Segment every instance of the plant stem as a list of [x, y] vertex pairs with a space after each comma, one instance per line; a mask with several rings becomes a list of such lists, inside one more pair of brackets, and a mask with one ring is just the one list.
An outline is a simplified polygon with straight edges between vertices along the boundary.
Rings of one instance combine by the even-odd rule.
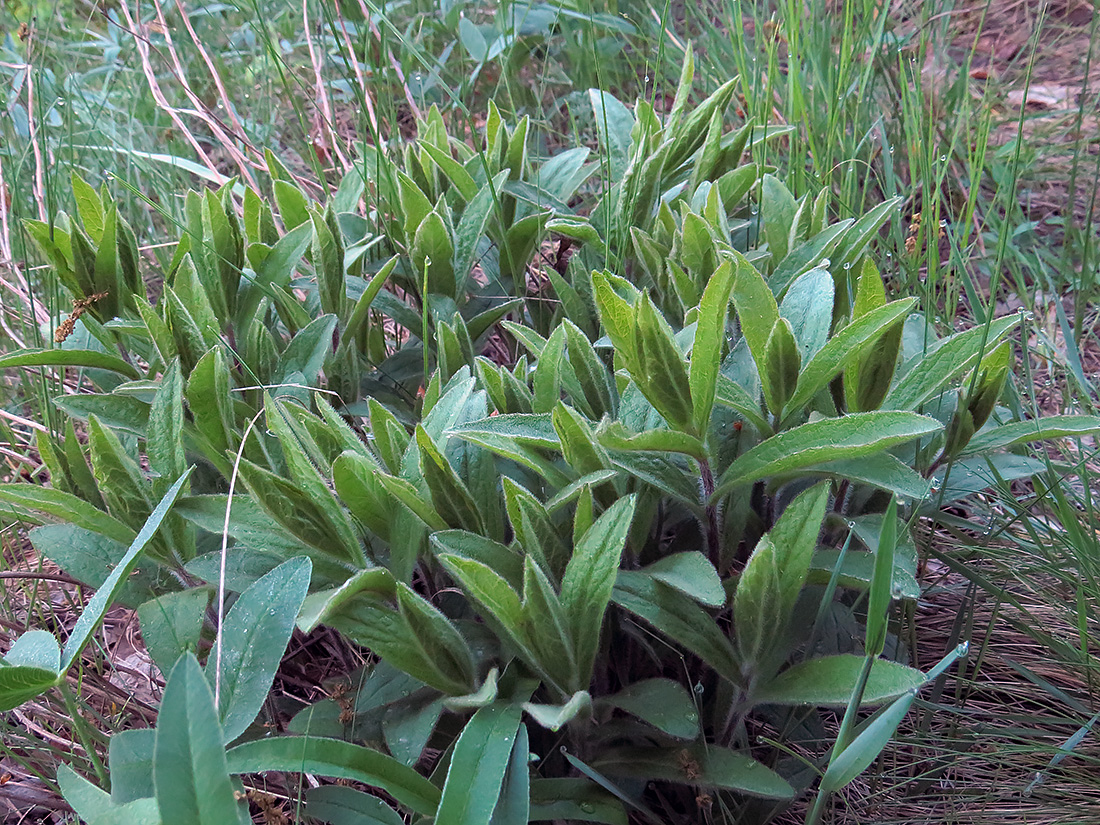
[[101, 787], [107, 791], [110, 787], [109, 776], [96, 750], [95, 733], [88, 725], [80, 713], [76, 702], [67, 684], [63, 679], [57, 686], [63, 698], [72, 721], [73, 728], [77, 735], [89, 759]]
[[706, 514], [706, 536], [709, 559], [716, 569], [720, 569], [720, 541], [718, 509], [715, 504], [709, 503], [715, 489], [715, 481], [708, 460], [702, 459], [699, 461], [704, 499], [708, 502], [705, 506]]

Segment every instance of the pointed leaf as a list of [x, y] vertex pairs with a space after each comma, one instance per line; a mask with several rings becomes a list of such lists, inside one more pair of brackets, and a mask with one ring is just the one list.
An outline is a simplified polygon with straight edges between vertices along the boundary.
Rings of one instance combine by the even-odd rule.
[[158, 716], [154, 757], [154, 780], [157, 801], [164, 825], [224, 825], [238, 821], [238, 810], [227, 768], [222, 732], [211, 691], [194, 656], [187, 653], [174, 667], [167, 683]]
[[426, 816], [435, 816], [441, 795], [439, 789], [413, 769], [378, 751], [339, 740], [308, 736], [280, 736], [249, 742], [230, 749], [225, 755], [230, 773], [243, 774], [277, 771], [314, 774], [339, 779], [348, 779], [380, 788], [411, 811]]
[[311, 565], [308, 559], [300, 557], [285, 562], [252, 584], [232, 606], [220, 631], [222, 651], [220, 662], [213, 653], [209, 659], [216, 669], [219, 689], [219, 712], [224, 728], [225, 741], [230, 742], [242, 734], [255, 719], [269, 692], [277, 669], [281, 661], [309, 585]]
[[851, 414], [843, 417], [817, 420], [775, 435], [738, 457], [722, 476], [711, 502], [716, 501], [732, 490], [770, 476], [793, 472], [827, 461], [856, 458], [880, 452], [940, 429], [942, 425], [934, 419], [914, 413], [877, 411]]
[[481, 709], [475, 713], [456, 742], [435, 820], [436, 825], [483, 825], [488, 822], [497, 804], [520, 724], [520, 709], [518, 705], [498, 703]]

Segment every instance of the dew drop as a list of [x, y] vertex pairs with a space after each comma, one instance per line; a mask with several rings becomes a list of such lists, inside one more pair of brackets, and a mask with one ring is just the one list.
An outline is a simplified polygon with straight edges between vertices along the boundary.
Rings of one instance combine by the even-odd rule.
[[939, 159], [941, 163], [942, 162], [946, 162], [947, 158], [947, 156], [945, 155], [941, 155]]

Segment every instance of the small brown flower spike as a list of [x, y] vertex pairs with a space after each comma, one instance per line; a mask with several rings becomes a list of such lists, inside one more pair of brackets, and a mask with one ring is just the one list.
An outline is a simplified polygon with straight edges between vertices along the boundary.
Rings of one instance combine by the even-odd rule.
[[76, 322], [92, 304], [106, 297], [109, 292], [103, 291], [84, 298], [74, 299], [72, 313], [60, 324], [55, 332], [54, 339], [56, 343], [63, 343], [74, 331]]

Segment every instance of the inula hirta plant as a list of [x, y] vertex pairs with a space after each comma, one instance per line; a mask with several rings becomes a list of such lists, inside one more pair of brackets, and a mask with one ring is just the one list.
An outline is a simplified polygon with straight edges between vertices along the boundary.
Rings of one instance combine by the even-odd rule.
[[[954, 662], [955, 650], [928, 674], [908, 667], [891, 603], [918, 597], [912, 523], [974, 489], [951, 481], [981, 465], [1024, 476], [1038, 469], [1003, 452], [1030, 440], [1100, 430], [1093, 417], [1022, 420], [1003, 393], [1021, 320], [1013, 315], [941, 339], [911, 298], [889, 300], [876, 263], [876, 238], [900, 208], [897, 200], [839, 219], [828, 190], [796, 196], [764, 165], [747, 159], [785, 130], [750, 122], [728, 128], [734, 80], [696, 103], [690, 53], [669, 112], [589, 92], [599, 148], [569, 147], [545, 159], [530, 153], [532, 122], [507, 123], [492, 103], [476, 149], [453, 137], [434, 108], [407, 146], [366, 146], [325, 206], [313, 204], [274, 155], [268, 155], [272, 200], [235, 182], [185, 199], [185, 223], [154, 305], [147, 297], [135, 237], [108, 194], [74, 177], [77, 214], [26, 224], [62, 289], [82, 311], [56, 346], [0, 356], [0, 367], [80, 370], [84, 392], [54, 398], [58, 423], [37, 438], [51, 486], [0, 485], [3, 510], [31, 524], [34, 548], [97, 591], [63, 646], [43, 629], [23, 635], [0, 666], [0, 704], [9, 709], [50, 689], [71, 690], [70, 674], [111, 603], [136, 606], [145, 645], [167, 681], [156, 727], [112, 735], [105, 766], [89, 741], [95, 782], [66, 767], [57, 776], [66, 798], [87, 823], [246, 823], [242, 788], [259, 782], [295, 798], [311, 821], [479, 823], [764, 821], [802, 797], [814, 822], [828, 797], [863, 772], [891, 738], [920, 688]], [[326, 626], [366, 649], [369, 661], [337, 694], [282, 718], [267, 698], [291, 633]], [[294, 773], [326, 778], [300, 794]]]

